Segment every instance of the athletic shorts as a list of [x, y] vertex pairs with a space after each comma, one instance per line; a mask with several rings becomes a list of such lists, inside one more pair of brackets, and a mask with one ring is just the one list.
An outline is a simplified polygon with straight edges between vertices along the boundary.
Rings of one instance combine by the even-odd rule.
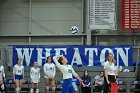
[[31, 82], [35, 83], [39, 83], [40, 82], [40, 78], [31, 78]]
[[15, 80], [23, 80], [23, 75], [15, 75]]
[[[44, 75], [44, 78], [48, 79], [50, 77], [48, 75]], [[53, 76], [53, 78], [54, 78], [54, 77]]]

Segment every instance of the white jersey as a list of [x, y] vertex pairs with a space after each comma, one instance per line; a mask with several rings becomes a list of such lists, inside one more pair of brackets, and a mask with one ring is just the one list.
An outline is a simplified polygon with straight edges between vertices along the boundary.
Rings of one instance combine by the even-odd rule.
[[116, 68], [114, 64], [115, 63], [111, 63], [108, 61], [104, 63], [104, 69], [108, 70], [107, 71], [107, 74], [110, 75], [116, 75]]
[[56, 56], [54, 57], [53, 58], [53, 59], [55, 63], [58, 68], [62, 73], [63, 75], [63, 79], [69, 79], [73, 77], [73, 76], [77, 77], [78, 76], [74, 70], [71, 65], [61, 65], [57, 60]]
[[51, 64], [46, 63], [44, 66], [44, 77], [46, 78], [50, 77], [54, 78], [56, 71], [55, 66], [52, 62]]
[[40, 68], [38, 68], [32, 67], [30, 70], [30, 77], [32, 82], [34, 83], [38, 83], [40, 80]]
[[2, 66], [0, 66], [0, 80], [3, 80], [3, 77], [5, 77], [4, 67]]
[[20, 66], [16, 64], [13, 69], [13, 73], [17, 75], [23, 75], [24, 73], [24, 66], [20, 65], [22, 66]]

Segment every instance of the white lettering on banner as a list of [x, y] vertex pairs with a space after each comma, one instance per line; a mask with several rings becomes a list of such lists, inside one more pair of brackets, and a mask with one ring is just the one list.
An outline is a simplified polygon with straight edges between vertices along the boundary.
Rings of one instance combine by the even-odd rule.
[[45, 59], [46, 61], [46, 57], [50, 56], [50, 54], [51, 48], [45, 48], [45, 53], [44, 56], [45, 54], [44, 58], [42, 54], [43, 52], [43, 50], [44, 48], [36, 48], [38, 56], [37, 57], [37, 61], [39, 66], [42, 66], [42, 59]]
[[[20, 58], [24, 59], [24, 57], [26, 61], [26, 65], [29, 66], [31, 58], [32, 52], [34, 49], [35, 48], [16, 48], [18, 56], [18, 58]], [[23, 54], [22, 52], [23, 50]], [[29, 54], [29, 52], [30, 52], [30, 53]]]
[[71, 65], [73, 65], [75, 63], [78, 65], [82, 65], [82, 62], [79, 50], [78, 48], [74, 48], [74, 52], [72, 61]]
[[112, 50], [109, 48], [104, 48], [101, 52], [100, 56], [100, 60], [102, 67], [105, 61], [106, 61], [105, 54], [108, 50], [109, 53], [112, 53], [114, 55]]
[[46, 56], [45, 54], [46, 57], [50, 56], [51, 51], [50, 53], [51, 49], [51, 48], [45, 48], [46, 52]]
[[130, 48], [125, 48], [126, 54], [125, 53], [123, 49], [121, 48], [115, 48], [117, 51], [117, 62], [118, 60], [117, 64], [119, 65], [119, 55], [121, 57], [122, 61], [123, 61], [125, 66], [128, 66], [128, 52]]
[[93, 66], [94, 56], [94, 51], [97, 57], [98, 53], [98, 52], [97, 48], [85, 48], [85, 54], [86, 56], [89, 51], [89, 62], [88, 66]]
[[64, 53], [65, 56], [67, 54], [67, 50], [66, 52], [67, 48], [54, 48], [54, 49], [56, 52], [55, 56], [56, 55], [62, 55], [61, 52], [62, 50]]
[[[27, 62], [24, 65], [28, 66], [34, 62], [30, 62], [35, 59], [36, 59], [36, 62], [37, 60], [39, 66], [41, 66], [45, 63], [43, 63], [47, 56], [58, 55], [72, 56], [67, 60], [72, 64], [70, 65], [86, 65], [82, 63], [86, 63], [88, 66], [92, 66], [95, 64], [93, 63], [101, 62], [101, 65], [103, 65], [106, 60], [106, 58], [105, 58], [107, 53], [113, 53], [111, 54], [115, 55], [116, 61], [118, 66], [119, 65], [123, 65], [124, 64], [126, 66], [130, 65], [127, 63], [130, 61], [128, 57], [129, 57], [129, 54], [127, 54], [132, 52], [128, 51], [132, 48], [130, 47], [121, 48], [123, 47], [106, 48], [86, 47], [73, 48], [75, 47], [69, 48], [70, 47], [66, 48], [68, 47], [63, 48], [59, 47], [61, 48], [50, 48], [52, 47], [46, 48], [33, 47], [29, 48], [16, 48], [14, 49], [18, 52], [13, 52], [18, 54], [16, 55], [17, 54], [13, 54], [14, 58], [21, 58], [25, 61], [22, 62]], [[87, 62], [82, 62], [86, 59], [84, 57], [90, 58], [85, 61]], [[81, 49], [83, 50], [78, 50]], [[33, 57], [35, 58], [32, 58]]]

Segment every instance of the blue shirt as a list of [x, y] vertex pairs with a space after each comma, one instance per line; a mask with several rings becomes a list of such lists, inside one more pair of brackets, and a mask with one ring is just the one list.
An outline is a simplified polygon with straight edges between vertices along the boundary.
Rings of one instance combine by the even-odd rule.
[[86, 78], [85, 80], [83, 75], [81, 78], [82, 79], [84, 84], [87, 85], [91, 82], [91, 77], [89, 75], [87, 79]]

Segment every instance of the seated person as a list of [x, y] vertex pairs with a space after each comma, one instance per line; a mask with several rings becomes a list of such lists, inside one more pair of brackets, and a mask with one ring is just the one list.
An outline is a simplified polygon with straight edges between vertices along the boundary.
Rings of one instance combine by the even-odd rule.
[[91, 93], [91, 85], [90, 87], [91, 83], [91, 77], [89, 75], [88, 71], [84, 71], [83, 76], [81, 78], [83, 81], [81, 87], [81, 89], [82, 93]]
[[100, 72], [100, 74], [95, 77], [95, 90], [101, 90], [102, 93], [103, 89], [104, 79], [104, 72]]

